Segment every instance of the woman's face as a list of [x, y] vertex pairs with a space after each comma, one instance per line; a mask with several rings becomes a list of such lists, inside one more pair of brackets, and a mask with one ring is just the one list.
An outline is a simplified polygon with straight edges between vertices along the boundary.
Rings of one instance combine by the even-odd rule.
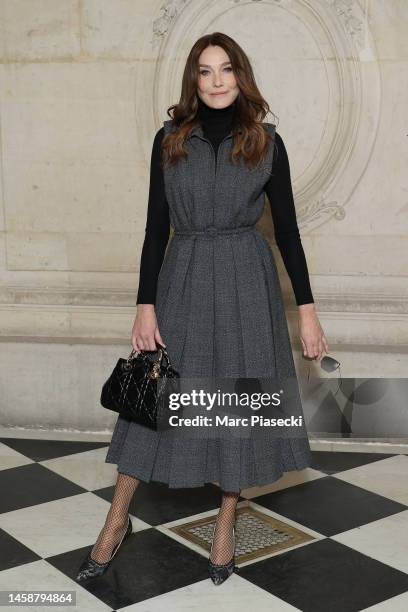
[[216, 46], [209, 46], [200, 54], [198, 67], [199, 72], [197, 93], [204, 103], [213, 108], [223, 108], [232, 104], [238, 95], [239, 90], [228, 55], [222, 47]]

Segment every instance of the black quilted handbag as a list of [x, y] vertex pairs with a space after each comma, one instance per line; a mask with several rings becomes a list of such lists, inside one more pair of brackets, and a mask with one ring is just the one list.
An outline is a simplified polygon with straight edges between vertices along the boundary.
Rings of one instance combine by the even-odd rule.
[[138, 353], [133, 349], [127, 359], [120, 358], [108, 380], [103, 384], [100, 401], [103, 407], [119, 413], [125, 418], [156, 431], [169, 428], [168, 417], [169, 413], [167, 401], [169, 393], [175, 391], [178, 387], [177, 383], [180, 375], [172, 366], [166, 349], [158, 343], [159, 347], [157, 361], [152, 361], [144, 350]]

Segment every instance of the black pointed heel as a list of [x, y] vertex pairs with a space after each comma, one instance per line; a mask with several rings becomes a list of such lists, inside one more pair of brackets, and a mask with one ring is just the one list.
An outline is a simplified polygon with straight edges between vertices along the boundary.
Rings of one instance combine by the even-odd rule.
[[[233, 555], [231, 559], [228, 563], [224, 564], [214, 564], [208, 557], [208, 571], [211, 579], [215, 585], [219, 585], [223, 583], [233, 572], [235, 568], [235, 527], [233, 527], [233, 537], [234, 541], [233, 550]], [[214, 540], [215, 526], [214, 527], [213, 536], [213, 540], [211, 545], [210, 558], [212, 552]]]
[[78, 582], [84, 581], [88, 579], [101, 576], [105, 573], [114, 557], [118, 551], [122, 543], [129, 537], [132, 532], [132, 523], [129, 515], [128, 518], [128, 523], [126, 531], [119, 542], [113, 550], [110, 558], [104, 563], [99, 563], [91, 558], [91, 550], [87, 555], [80, 566], [75, 580]]

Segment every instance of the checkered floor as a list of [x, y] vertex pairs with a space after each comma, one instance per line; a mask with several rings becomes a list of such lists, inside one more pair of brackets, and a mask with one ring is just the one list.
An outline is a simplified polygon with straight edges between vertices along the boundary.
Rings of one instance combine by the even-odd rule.
[[359, 453], [313, 452], [314, 464], [303, 471], [286, 473], [277, 483], [243, 491], [238, 505], [237, 530], [238, 569], [224, 584], [214, 587], [207, 574], [208, 534], [220, 502], [218, 486], [210, 484], [202, 488], [172, 490], [160, 483], [141, 483], [136, 491], [130, 509], [134, 532], [119, 551], [106, 575], [81, 586], [73, 580], [80, 563], [93, 544], [103, 524], [112, 498], [116, 476], [116, 465], [104, 463], [108, 444], [0, 438], [0, 590], [71, 590], [76, 592], [76, 607], [59, 607], [55, 609], [88, 611], [117, 610], [154, 612], [165, 609], [176, 612], [201, 610], [270, 612], [296, 610], [315, 612], [352, 612], [361, 610], [396, 612], [408, 611], [408, 456]]

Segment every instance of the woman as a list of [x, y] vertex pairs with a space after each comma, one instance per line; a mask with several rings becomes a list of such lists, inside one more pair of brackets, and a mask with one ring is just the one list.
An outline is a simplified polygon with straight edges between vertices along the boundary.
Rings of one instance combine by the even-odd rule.
[[[171, 108], [173, 115], [156, 134], [153, 145], [146, 231], [142, 253], [136, 316], [132, 333], [132, 346], [137, 351], [157, 351], [157, 342], [167, 348], [173, 365], [183, 377], [295, 377], [295, 371], [280, 285], [272, 252], [267, 242], [254, 226], [263, 212], [265, 191], [270, 201], [276, 240], [292, 283], [299, 312], [299, 329], [304, 356], [318, 360], [329, 348], [316, 314], [305, 257], [298, 231], [286, 149], [274, 125], [261, 123], [269, 108], [257, 88], [250, 63], [245, 53], [230, 37], [218, 32], [199, 38], [190, 52], [184, 72], [180, 102]], [[78, 580], [103, 573], [132, 528], [128, 514], [130, 501], [140, 480], [165, 482], [170, 487], [196, 487], [215, 481], [220, 484], [222, 499], [215, 526], [208, 568], [214, 584], [221, 584], [234, 570], [234, 529], [236, 505], [241, 489], [276, 481], [284, 471], [303, 469], [312, 462], [306, 431], [302, 438], [288, 440], [235, 438], [230, 440], [175, 440], [168, 431], [156, 432], [118, 417], [105, 462], [117, 463], [118, 475], [114, 497], [104, 526], [94, 546], [80, 568]], [[174, 228], [174, 235], [167, 247], [170, 223]]]

